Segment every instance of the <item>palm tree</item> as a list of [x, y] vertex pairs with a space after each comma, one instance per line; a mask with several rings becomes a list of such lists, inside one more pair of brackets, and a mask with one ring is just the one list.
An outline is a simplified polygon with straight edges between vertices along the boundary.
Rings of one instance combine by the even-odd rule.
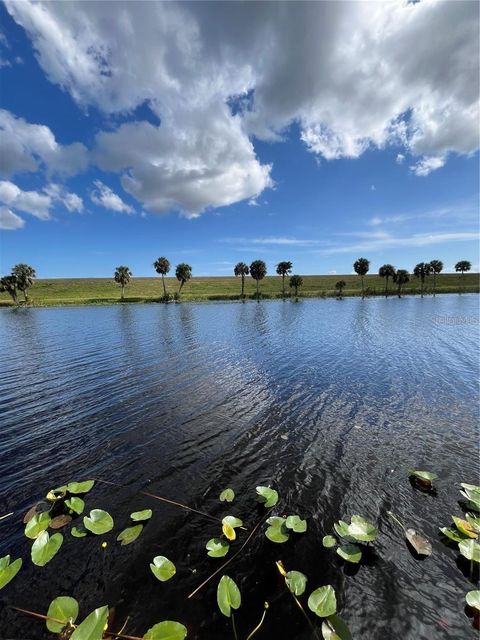
[[436, 275], [440, 274], [443, 269], [443, 262], [439, 260], [432, 260], [430, 263], [431, 270], [433, 274], [433, 294], [435, 297], [436, 291]]
[[284, 261], [278, 263], [276, 267], [276, 273], [282, 277], [282, 293], [285, 297], [285, 275], [289, 275], [293, 267], [292, 262], [288, 261]]
[[336, 282], [335, 287], [337, 289], [337, 293], [339, 297], [342, 297], [343, 292], [343, 288], [346, 286], [346, 282], [343, 280], [341, 280]]
[[366, 297], [365, 296], [364, 283], [364, 276], [368, 273], [369, 269], [370, 263], [367, 259], [363, 258], [359, 258], [353, 263], [354, 270], [357, 274], [361, 276], [362, 290], [362, 298]]
[[247, 264], [243, 262], [239, 262], [235, 265], [234, 270], [234, 275], [237, 276], [241, 276], [241, 296], [243, 299], [244, 295], [244, 288], [245, 276], [249, 274], [249, 268]]
[[251, 263], [249, 268], [251, 277], [256, 281], [257, 291], [257, 299], [259, 296], [259, 281], [263, 279], [267, 273], [267, 268], [265, 262], [261, 260], [256, 260]]
[[461, 272], [461, 280], [463, 283], [464, 273], [470, 271], [471, 269], [471, 264], [468, 260], [463, 260], [458, 262], [455, 265], [455, 271], [457, 272]]
[[401, 298], [401, 287], [409, 282], [410, 278], [408, 271], [403, 269], [398, 269], [393, 277], [393, 281], [397, 284], [397, 289], [398, 297]]
[[18, 304], [17, 294], [18, 282], [17, 276], [13, 274], [5, 276], [0, 279], [0, 292], [4, 292], [9, 294], [12, 298], [14, 303]]
[[17, 280], [17, 288], [23, 292], [24, 296], [25, 302], [28, 302], [28, 290], [31, 285], [32, 287], [36, 274], [35, 269], [25, 263], [21, 263], [14, 266], [12, 270], [12, 275], [16, 276]]
[[128, 267], [124, 266], [118, 266], [114, 274], [114, 278], [115, 282], [121, 285], [121, 299], [124, 300], [124, 294], [125, 286], [129, 283], [132, 276], [132, 273]]
[[416, 278], [420, 278], [421, 282], [421, 298], [424, 294], [424, 287], [425, 279], [432, 271], [430, 263], [421, 262], [416, 265], [413, 272]]
[[387, 298], [388, 294], [388, 281], [390, 277], [394, 278], [395, 272], [395, 268], [390, 264], [385, 264], [379, 268], [379, 276], [386, 279], [385, 290], [385, 295]]
[[[298, 288], [302, 286], [303, 286], [303, 278], [299, 275], [292, 275], [290, 279], [289, 284], [290, 288], [294, 288], [295, 292], [295, 297], [299, 296], [298, 295]], [[292, 264], [290, 263], [282, 263], [285, 264]], [[278, 272], [278, 266], [277, 268], [277, 274]]]
[[170, 263], [168, 259], [164, 257], [159, 257], [153, 264], [154, 267], [157, 273], [161, 275], [162, 279], [163, 288], [165, 297], [167, 296], [166, 287], [164, 279], [164, 276], [167, 275], [170, 270]]
[[186, 263], [181, 263], [176, 266], [176, 277], [180, 284], [178, 293], [180, 293], [184, 284], [191, 278], [192, 274], [192, 267]]

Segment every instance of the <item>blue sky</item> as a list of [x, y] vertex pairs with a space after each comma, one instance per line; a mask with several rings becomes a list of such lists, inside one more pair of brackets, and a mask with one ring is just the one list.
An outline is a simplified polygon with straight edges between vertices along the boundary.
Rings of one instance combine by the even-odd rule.
[[154, 275], [151, 262], [160, 255], [192, 265], [194, 275], [231, 275], [235, 262], [264, 258], [271, 274], [278, 260], [292, 260], [295, 273], [351, 273], [353, 261], [360, 256], [370, 258], [372, 271], [386, 262], [411, 270], [417, 262], [438, 258], [450, 271], [457, 260], [468, 259], [478, 271], [479, 158], [478, 153], [478, 7], [475, 3], [426, 3], [415, 5], [388, 3], [371, 12], [361, 3], [262, 4], [121, 3], [112, 14], [113, 3], [51, 3], [47, 5], [7, 2], [0, 9], [0, 267], [4, 274], [18, 261], [33, 264], [39, 277], [109, 277], [119, 263], [128, 265], [136, 276]]

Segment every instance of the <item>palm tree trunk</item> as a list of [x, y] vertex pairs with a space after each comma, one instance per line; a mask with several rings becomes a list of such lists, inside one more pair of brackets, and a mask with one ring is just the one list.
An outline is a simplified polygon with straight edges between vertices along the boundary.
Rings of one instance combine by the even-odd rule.
[[398, 284], [398, 298], [401, 298], [401, 286], [402, 285]]
[[285, 274], [282, 274], [282, 294], [284, 298], [285, 296]]
[[423, 299], [424, 295], [424, 279], [422, 276], [421, 281], [421, 296]]
[[295, 286], [295, 297], [299, 296], [298, 295], [298, 288], [299, 287]]
[[241, 296], [243, 299], [244, 295], [244, 279], [245, 277], [242, 273], [241, 278]]
[[256, 280], [257, 294], [257, 300], [259, 297], [259, 280]]
[[166, 288], [164, 279], [164, 275], [162, 273], [162, 281], [164, 293], [165, 298], [166, 296]]
[[365, 296], [364, 287], [364, 277], [365, 276], [361, 275], [362, 292], [362, 298], [363, 300]]
[[24, 293], [24, 299], [27, 304], [28, 300], [27, 289], [25, 289], [23, 293]]
[[433, 276], [433, 294], [435, 297], [436, 293], [436, 274], [434, 271]]
[[181, 279], [179, 289], [179, 293], [180, 293], [184, 283], [183, 279], [182, 281]]
[[121, 298], [123, 302], [124, 299], [124, 288], [125, 288], [123, 284], [122, 283], [121, 292]]
[[388, 276], [386, 277], [385, 292], [385, 297], [389, 296], [388, 295]]

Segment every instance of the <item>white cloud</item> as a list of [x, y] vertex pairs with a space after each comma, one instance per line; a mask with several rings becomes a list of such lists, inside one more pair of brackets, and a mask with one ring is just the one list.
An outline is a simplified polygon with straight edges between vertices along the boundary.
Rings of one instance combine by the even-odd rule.
[[444, 166], [445, 162], [445, 157], [425, 157], [409, 168], [418, 176], [427, 176], [433, 171]]
[[4, 206], [0, 206], [0, 229], [5, 230], [15, 230], [24, 227], [25, 221], [17, 215], [11, 211], [8, 207]]
[[52, 205], [52, 201], [51, 196], [34, 191], [24, 191], [10, 181], [0, 181], [0, 203], [12, 208], [32, 215], [42, 220], [46, 220], [50, 219], [50, 209]]
[[[69, 92], [82, 107], [95, 106], [107, 113], [129, 112], [146, 101], [161, 121], [160, 127], [143, 122], [126, 124], [97, 137], [97, 160], [102, 168], [123, 173], [122, 187], [145, 205], [148, 210], [161, 213], [174, 208], [193, 218], [209, 207], [218, 207], [254, 197], [272, 184], [271, 167], [259, 163], [250, 141], [251, 135], [279, 141], [290, 123], [298, 123], [302, 140], [310, 151], [328, 160], [358, 157], [368, 149], [395, 143], [420, 160], [414, 172], [419, 176], [440, 166], [438, 158], [447, 159], [449, 153], [470, 154], [478, 148], [478, 11], [474, 2], [423, 2], [211, 3], [122, 3], [121, 10], [112, 13], [110, 3], [40, 3], [7, 1], [6, 6], [12, 17], [28, 31], [39, 62], [49, 79]], [[37, 152], [25, 152], [26, 143], [10, 143], [8, 158], [17, 167], [33, 166]], [[234, 104], [239, 113], [234, 116], [226, 104]]]
[[2, 151], [0, 155], [0, 173], [7, 177], [20, 172], [34, 172], [41, 168], [50, 173], [57, 173], [67, 175], [72, 175], [86, 168], [87, 162], [87, 151], [84, 145], [80, 143], [76, 143], [69, 145], [62, 145], [57, 142], [53, 133], [46, 125], [31, 124], [3, 109], [0, 109], [0, 147]]
[[82, 198], [76, 194], [68, 191], [61, 185], [54, 183], [50, 183], [42, 190], [51, 197], [51, 199], [62, 203], [69, 212], [82, 212], [84, 209], [84, 204]]
[[122, 212], [130, 214], [134, 212], [133, 208], [122, 200], [113, 190], [99, 180], [95, 180], [94, 184], [96, 188], [90, 193], [91, 200], [96, 204], [111, 210], [118, 212]]
[[312, 246], [321, 244], [325, 244], [328, 242], [321, 240], [307, 239], [303, 239], [287, 237], [266, 237], [256, 238], [235, 237], [231, 238], [224, 238], [220, 241], [233, 244], [243, 243], [257, 245], [299, 246]]
[[396, 162], [397, 164], [401, 164], [403, 163], [405, 159], [405, 155], [401, 153], [398, 153], [396, 157]]

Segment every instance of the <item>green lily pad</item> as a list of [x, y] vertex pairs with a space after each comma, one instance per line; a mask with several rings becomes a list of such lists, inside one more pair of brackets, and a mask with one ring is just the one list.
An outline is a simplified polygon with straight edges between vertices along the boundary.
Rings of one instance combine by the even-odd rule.
[[288, 516], [285, 523], [287, 528], [293, 530], [294, 532], [301, 533], [305, 532], [307, 529], [307, 524], [306, 520], [302, 520], [298, 515], [292, 515]]
[[73, 512], [79, 515], [84, 511], [85, 505], [84, 500], [78, 497], [73, 496], [65, 500], [65, 505]]
[[38, 566], [45, 566], [56, 554], [59, 550], [63, 542], [63, 538], [62, 534], [58, 533], [55, 534], [50, 537], [48, 531], [43, 531], [36, 539], [32, 545], [31, 554], [32, 562]]
[[474, 539], [478, 537], [478, 534], [472, 526], [468, 521], [458, 517], [452, 515], [452, 519], [456, 527], [461, 533], [470, 538]]
[[27, 538], [33, 539], [37, 538], [40, 534], [47, 529], [50, 523], [51, 518], [48, 512], [43, 512], [33, 516], [26, 525], [24, 533]]
[[273, 516], [267, 519], [267, 524], [271, 525], [267, 529], [265, 533], [266, 537], [273, 542], [278, 543], [282, 543], [286, 542], [289, 538], [288, 530], [286, 527], [286, 519], [277, 516]]
[[1, 558], [0, 559], [0, 589], [4, 588], [17, 574], [21, 567], [23, 562], [21, 558], [19, 558], [10, 563], [10, 554]]
[[337, 541], [335, 537], [331, 535], [323, 536], [322, 543], [325, 548], [330, 548], [334, 547], [337, 543]]
[[187, 635], [187, 629], [183, 624], [173, 621], [164, 621], [155, 625], [147, 631], [147, 633], [143, 636], [143, 640], [184, 640]]
[[268, 508], [275, 506], [278, 501], [279, 496], [277, 491], [269, 487], [263, 486], [257, 486], [256, 491], [259, 497], [260, 502], [263, 502], [264, 506]]
[[219, 498], [220, 502], [226, 502], [230, 503], [234, 501], [235, 495], [234, 491], [230, 488], [227, 488], [221, 492]]
[[361, 516], [353, 515], [351, 518], [351, 523], [348, 527], [348, 532], [351, 537], [358, 541], [365, 542], [372, 541], [376, 539], [378, 535], [378, 530], [373, 524]]
[[227, 524], [231, 526], [233, 528], [237, 528], [243, 526], [243, 522], [242, 520], [238, 518], [233, 516], [227, 515], [222, 520], [222, 524]]
[[41, 501], [30, 508], [25, 515], [23, 519], [24, 524], [26, 524], [36, 515], [50, 510], [51, 506], [48, 502]]
[[309, 595], [308, 602], [308, 606], [310, 610], [320, 617], [325, 618], [336, 613], [336, 607], [337, 607], [335, 591], [331, 585], [327, 585], [318, 588]]
[[152, 572], [159, 581], [164, 582], [170, 579], [174, 576], [176, 572], [176, 568], [174, 564], [167, 558], [163, 556], [156, 556], [150, 566]]
[[349, 525], [345, 521], [340, 520], [334, 524], [334, 529], [338, 536], [349, 542], [354, 542], [355, 540], [349, 533]]
[[468, 508], [472, 509], [477, 512], [480, 512], [480, 495], [477, 491], [463, 490], [465, 491], [460, 491], [461, 495], [466, 498]]
[[470, 493], [477, 493], [480, 497], [480, 486], [475, 485], [466, 483], [460, 483], [460, 485], [466, 491]]
[[322, 622], [322, 633], [324, 640], [352, 640], [352, 636], [344, 620], [339, 615], [332, 615]]
[[241, 604], [241, 595], [237, 585], [229, 576], [225, 575], [220, 580], [217, 589], [217, 600], [218, 606], [223, 615], [227, 617], [231, 617], [231, 609], [237, 610]]
[[47, 612], [47, 617], [62, 621], [63, 622], [58, 622], [51, 620], [46, 620], [47, 629], [53, 633], [60, 633], [69, 622], [74, 623], [78, 616], [79, 610], [79, 604], [75, 598], [67, 596], [59, 596], [51, 602]]
[[134, 512], [130, 514], [130, 518], [135, 521], [144, 521], [148, 520], [152, 517], [153, 513], [154, 512], [150, 509], [147, 509], [135, 512]]
[[84, 516], [83, 523], [86, 529], [97, 535], [101, 535], [106, 533], [113, 529], [114, 523], [113, 519], [108, 512], [100, 509], [93, 509], [88, 516]]
[[460, 542], [464, 540], [468, 538], [463, 534], [454, 529], [450, 529], [446, 527], [441, 527], [440, 530], [442, 534], [451, 540], [455, 542]]
[[92, 480], [89, 480], [81, 482], [69, 482], [66, 488], [69, 493], [74, 494], [83, 494], [89, 492], [93, 487], [96, 481]]
[[73, 526], [71, 530], [71, 534], [73, 537], [82, 538], [86, 536], [87, 536], [87, 531], [84, 526], [83, 523], [76, 524], [78, 525]]
[[471, 513], [467, 513], [465, 517], [467, 521], [471, 526], [477, 533], [480, 533], [480, 517], [476, 516], [475, 515]]
[[353, 544], [340, 545], [342, 546], [337, 547], [336, 551], [338, 555], [348, 562], [355, 563], [359, 563], [362, 557], [362, 553], [360, 549], [357, 545]]
[[468, 560], [478, 563], [480, 562], [480, 545], [472, 539], [467, 539], [458, 543], [459, 550], [462, 556], [463, 556]]
[[285, 581], [288, 588], [293, 594], [297, 596], [301, 596], [304, 592], [306, 588], [307, 577], [302, 573], [298, 571], [290, 571], [286, 574]]
[[209, 556], [214, 558], [223, 557], [228, 553], [230, 547], [228, 543], [224, 540], [220, 538], [212, 538], [207, 542], [206, 547]]
[[479, 611], [480, 611], [480, 590], [472, 590], [467, 593], [465, 599], [467, 603], [470, 607], [474, 608]]
[[109, 611], [108, 606], [104, 606], [99, 608], [98, 608], [89, 614], [75, 630], [70, 637], [70, 640], [102, 640], [105, 627], [107, 623]]
[[432, 482], [437, 479], [438, 479], [438, 475], [432, 472], [421, 470], [416, 470], [410, 469], [408, 473], [409, 473], [409, 475], [431, 483]]
[[140, 524], [135, 526], [129, 527], [123, 530], [117, 537], [117, 541], [120, 541], [122, 546], [125, 546], [132, 543], [138, 538], [141, 533], [144, 525]]

